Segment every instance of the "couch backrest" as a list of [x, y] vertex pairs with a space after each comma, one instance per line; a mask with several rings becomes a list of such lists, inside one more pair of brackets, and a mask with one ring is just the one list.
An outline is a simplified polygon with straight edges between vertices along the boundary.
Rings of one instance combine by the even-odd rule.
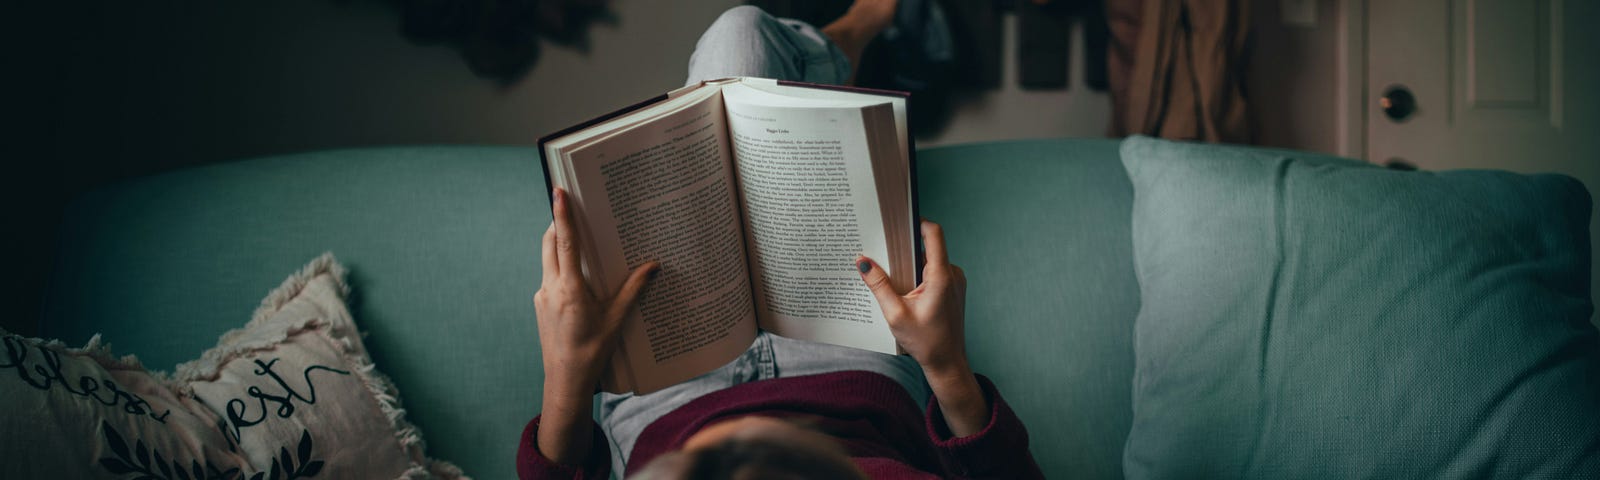
[[[213, 345], [218, 335], [245, 322], [261, 298], [287, 275], [323, 251], [333, 251], [350, 270], [353, 313], [376, 363], [399, 387], [410, 420], [422, 430], [430, 456], [454, 462], [476, 478], [514, 478], [515, 443], [524, 423], [538, 411], [542, 378], [531, 297], [539, 285], [538, 242], [550, 215], [535, 151], [511, 147], [418, 147], [331, 151], [219, 164], [128, 181], [84, 196], [70, 209], [41, 329], [43, 335], [79, 344], [98, 331], [122, 353], [138, 354], [152, 369], [168, 369]], [[930, 148], [917, 153], [922, 215], [945, 225], [953, 259], [969, 276], [968, 337], [974, 367], [992, 378], [1029, 427], [1034, 454], [1048, 476], [1121, 477], [1121, 452], [1131, 421], [1132, 327], [1140, 303], [1132, 266], [1129, 221], [1133, 191], [1118, 157], [1117, 140], [1045, 140]]]

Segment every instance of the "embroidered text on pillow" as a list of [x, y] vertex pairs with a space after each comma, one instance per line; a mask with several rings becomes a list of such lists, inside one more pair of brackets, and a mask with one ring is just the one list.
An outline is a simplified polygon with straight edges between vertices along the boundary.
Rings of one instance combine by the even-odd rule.
[[[28, 365], [29, 348], [21, 337], [7, 335], [2, 338], [6, 351], [5, 357], [10, 363], [0, 365], [0, 369], [12, 367], [24, 383], [39, 390], [48, 391], [57, 384], [65, 391], [80, 396], [90, 398], [106, 406], [122, 405], [121, 411], [130, 415], [145, 416], [164, 424], [171, 411], [167, 410], [157, 415], [146, 400], [140, 396], [122, 389], [112, 380], [85, 375], [78, 378], [76, 389], [62, 370], [62, 363], [58, 353], [41, 345], [32, 345], [32, 349], [39, 353], [43, 363], [31, 365], [34, 375], [30, 375]], [[103, 389], [106, 395], [100, 394]]]
[[302, 370], [302, 377], [305, 381], [306, 391], [304, 395], [292, 387], [272, 368], [280, 359], [274, 358], [264, 362], [260, 359], [252, 359], [257, 368], [252, 371], [255, 375], [270, 377], [284, 392], [278, 395], [263, 391], [260, 386], [252, 385], [246, 389], [246, 396], [256, 399], [261, 413], [252, 420], [243, 417], [249, 412], [247, 400], [236, 398], [226, 401], [227, 422], [231, 430], [225, 432], [231, 442], [242, 442], [242, 428], [254, 426], [268, 419], [268, 402], [277, 403], [276, 414], [279, 418], [287, 418], [293, 414], [296, 408], [294, 403], [297, 399], [307, 405], [315, 405], [317, 400], [316, 387], [311, 378], [312, 371], [325, 371], [343, 375], [350, 375], [349, 371], [337, 369], [321, 365], [311, 365]]

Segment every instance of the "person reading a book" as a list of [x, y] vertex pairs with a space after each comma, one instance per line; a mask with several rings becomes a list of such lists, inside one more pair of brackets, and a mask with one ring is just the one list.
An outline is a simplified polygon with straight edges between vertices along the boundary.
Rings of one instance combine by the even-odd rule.
[[[847, 82], [861, 49], [893, 16], [895, 1], [861, 0], [842, 19], [822, 29], [771, 17], [753, 6], [732, 8], [707, 30], [690, 62], [690, 83], [726, 91], [702, 91], [585, 127], [542, 148], [550, 178], [553, 222], [542, 239], [543, 280], [534, 298], [543, 366], [543, 410], [525, 429], [516, 459], [522, 478], [721, 478], [1043, 478], [1028, 449], [1027, 431], [990, 381], [972, 371], [964, 344], [966, 276], [949, 259], [942, 228], [915, 216], [908, 184], [903, 105], [873, 101], [858, 106], [837, 95], [764, 83], [711, 85], [703, 80], [756, 76], [837, 84]], [[886, 148], [841, 153], [839, 158], [873, 158], [868, 164], [826, 170], [840, 179], [868, 179], [817, 190], [783, 179], [807, 173], [768, 170], [775, 150], [761, 150], [762, 134], [803, 135], [818, 122], [762, 103], [771, 92], [815, 99], [862, 122], [862, 112], [893, 115], [880, 123]], [[636, 156], [673, 169], [635, 175], [628, 162]], [[851, 242], [812, 244], [815, 232], [845, 223], [828, 238], [855, 235]], [[662, 238], [692, 239], [685, 248], [662, 248], [667, 242], [639, 232], [668, 232]], [[686, 319], [696, 327], [682, 333], [660, 318]], [[705, 172], [664, 188], [685, 169]], [[803, 192], [806, 202], [783, 202], [781, 193]], [[923, 263], [917, 266], [913, 237], [921, 237]], [[655, 151], [690, 152], [676, 157], [649, 157]], [[643, 194], [613, 186], [653, 185]], [[827, 222], [787, 231], [812, 217]], [[828, 155], [812, 152], [799, 157], [809, 162]], [[797, 139], [793, 145], [830, 144]], [[728, 323], [704, 321], [727, 314]]]

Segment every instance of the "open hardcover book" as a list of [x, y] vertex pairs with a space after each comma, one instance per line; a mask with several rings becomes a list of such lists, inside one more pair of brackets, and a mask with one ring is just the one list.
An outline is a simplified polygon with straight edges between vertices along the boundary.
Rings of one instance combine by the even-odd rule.
[[918, 282], [916, 195], [904, 93], [751, 78], [729, 78], [689, 86], [540, 139], [539, 146], [549, 188], [560, 187], [569, 192], [587, 283], [598, 299], [616, 293], [632, 269], [654, 259], [663, 266], [641, 296], [635, 313], [623, 322], [620, 345], [601, 384], [606, 391], [650, 393], [708, 372], [730, 362], [751, 345], [760, 328], [782, 336], [894, 354], [901, 353], [875, 300], [862, 281], [853, 259], [864, 253], [885, 269], [896, 291], [907, 292]]

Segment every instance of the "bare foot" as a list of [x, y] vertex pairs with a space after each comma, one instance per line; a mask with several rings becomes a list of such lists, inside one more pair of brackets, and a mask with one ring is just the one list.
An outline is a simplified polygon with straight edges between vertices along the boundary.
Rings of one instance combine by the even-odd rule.
[[850, 84], [854, 83], [855, 75], [859, 68], [862, 54], [866, 46], [883, 30], [888, 27], [893, 20], [898, 0], [856, 0], [843, 16], [821, 29], [822, 33], [839, 46], [849, 60], [851, 67]]

